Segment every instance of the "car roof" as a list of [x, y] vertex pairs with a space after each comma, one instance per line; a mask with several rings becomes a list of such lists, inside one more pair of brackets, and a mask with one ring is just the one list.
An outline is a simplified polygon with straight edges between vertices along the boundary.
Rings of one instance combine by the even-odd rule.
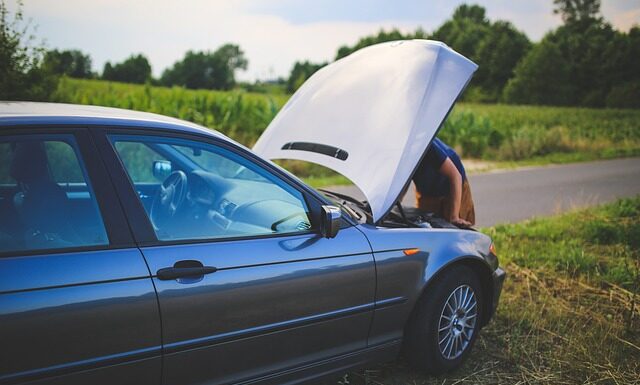
[[0, 102], [0, 126], [43, 125], [101, 125], [135, 127], [147, 127], [157, 129], [163, 129], [211, 135], [228, 141], [232, 141], [222, 134], [213, 130], [187, 121], [152, 113], [115, 108], [86, 105], [55, 103], [29, 102]]

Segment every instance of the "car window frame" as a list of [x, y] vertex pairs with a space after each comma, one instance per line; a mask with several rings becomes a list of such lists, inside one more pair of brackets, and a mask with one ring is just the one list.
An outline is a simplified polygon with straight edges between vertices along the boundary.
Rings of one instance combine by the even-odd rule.
[[[227, 140], [208, 135], [150, 126], [93, 126], [91, 132], [106, 165], [123, 204], [125, 214], [129, 220], [134, 237], [139, 247], [146, 247], [242, 241], [256, 239], [279, 238], [314, 234], [320, 236], [321, 205], [330, 204], [316, 192], [270, 162], [266, 161], [242, 146]], [[157, 238], [150, 219], [120, 158], [109, 136], [129, 136], [173, 138], [204, 143], [222, 148], [263, 169], [271, 175], [301, 194], [309, 210], [312, 229], [303, 231], [240, 236], [186, 239], [174, 240], [161, 240]]]
[[97, 149], [88, 129], [85, 125], [63, 124], [48, 125], [44, 124], [25, 124], [5, 126], [0, 126], [0, 138], [22, 136], [31, 137], [36, 135], [51, 136], [71, 135], [74, 139], [77, 147], [74, 151], [78, 161], [83, 167], [94, 195], [99, 213], [107, 236], [108, 243], [101, 245], [92, 245], [24, 250], [0, 251], [0, 258], [44, 255], [119, 249], [136, 247], [134, 238], [130, 230], [128, 223], [106, 169], [98, 153]]

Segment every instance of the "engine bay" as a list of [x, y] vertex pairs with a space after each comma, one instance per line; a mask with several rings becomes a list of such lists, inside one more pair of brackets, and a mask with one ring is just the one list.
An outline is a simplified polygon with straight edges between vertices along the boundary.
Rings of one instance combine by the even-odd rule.
[[[441, 228], [460, 229], [457, 226], [440, 217], [435, 216], [433, 213], [422, 211], [414, 207], [401, 206], [400, 204], [396, 204], [381, 222], [380, 224], [385, 227], [400, 228], [414, 227], [427, 228]], [[373, 219], [368, 202], [357, 200], [349, 196], [326, 190], [320, 190], [326, 196], [337, 204], [342, 208], [352, 217], [361, 223], [366, 223], [373, 224]]]

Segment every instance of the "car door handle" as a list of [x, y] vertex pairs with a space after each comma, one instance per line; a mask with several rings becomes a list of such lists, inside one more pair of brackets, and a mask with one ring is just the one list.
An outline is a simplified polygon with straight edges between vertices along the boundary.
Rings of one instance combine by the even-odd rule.
[[209, 266], [203, 266], [201, 262], [192, 260], [177, 261], [173, 267], [163, 268], [158, 270], [156, 275], [159, 280], [172, 280], [181, 278], [202, 276], [206, 274], [210, 274], [219, 270], [215, 267]]

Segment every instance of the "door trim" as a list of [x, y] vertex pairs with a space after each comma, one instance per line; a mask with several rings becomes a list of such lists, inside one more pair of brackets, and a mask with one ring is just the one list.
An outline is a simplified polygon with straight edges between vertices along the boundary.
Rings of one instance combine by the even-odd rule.
[[165, 344], [164, 349], [164, 354], [169, 354], [200, 347], [209, 346], [241, 339], [257, 336], [263, 334], [287, 330], [294, 328], [335, 319], [368, 312], [375, 308], [375, 302], [364, 304], [323, 313], [260, 326], [194, 339]]
[[63, 375], [91, 369], [101, 369], [109, 366], [126, 363], [127, 364], [150, 358], [160, 357], [162, 352], [162, 346], [154, 346], [152, 347], [134, 350], [105, 356], [101, 356], [83, 360], [41, 368], [0, 376], [0, 383], [19, 383], [25, 381], [29, 381]]

